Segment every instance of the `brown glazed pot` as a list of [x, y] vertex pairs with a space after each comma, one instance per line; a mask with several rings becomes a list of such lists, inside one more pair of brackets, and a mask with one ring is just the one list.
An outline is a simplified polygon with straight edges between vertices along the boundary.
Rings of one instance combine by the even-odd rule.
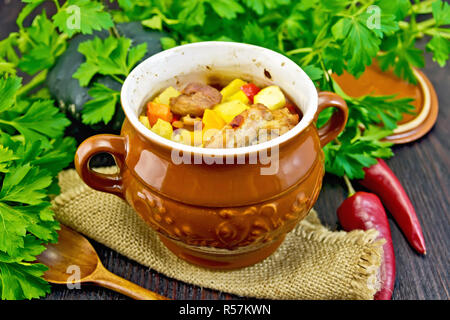
[[[329, 92], [317, 92], [312, 82], [296, 64], [284, 56], [264, 48], [244, 44], [225, 42], [204, 42], [177, 47], [150, 57], [135, 68], [126, 80], [122, 88], [121, 99], [126, 118], [120, 135], [99, 135], [88, 138], [78, 148], [75, 159], [76, 169], [85, 183], [94, 189], [114, 194], [126, 200], [149, 226], [158, 232], [163, 243], [180, 258], [204, 267], [223, 269], [239, 268], [259, 262], [276, 250], [286, 235], [311, 209], [318, 197], [324, 173], [324, 157], [321, 147], [336, 137], [344, 128], [348, 114], [347, 106], [339, 96]], [[167, 86], [172, 85], [181, 89], [189, 81], [226, 82], [236, 76], [261, 85], [278, 84], [301, 111], [304, 116], [297, 126], [285, 134], [272, 140], [248, 147], [231, 149], [211, 149], [188, 146], [164, 139], [144, 127], [137, 119], [145, 102]], [[89, 160], [97, 153], [111, 153], [114, 157], [120, 173], [112, 175], [99, 174], [90, 169]], [[315, 124], [318, 114], [327, 107], [337, 107], [329, 122], [317, 131]]]

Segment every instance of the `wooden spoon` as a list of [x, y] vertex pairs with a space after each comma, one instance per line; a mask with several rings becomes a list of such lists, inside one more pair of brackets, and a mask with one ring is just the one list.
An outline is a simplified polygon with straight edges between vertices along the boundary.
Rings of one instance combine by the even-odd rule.
[[[158, 294], [143, 288], [108, 271], [101, 262], [95, 250], [86, 238], [65, 226], [61, 225], [58, 243], [54, 244], [48, 244], [45, 251], [36, 259], [50, 268], [44, 273], [44, 279], [49, 282], [58, 284], [93, 283], [123, 294], [134, 299], [143, 300], [170, 300]], [[79, 279], [74, 279], [72, 272], [68, 271], [70, 266], [79, 267], [80, 273]]]

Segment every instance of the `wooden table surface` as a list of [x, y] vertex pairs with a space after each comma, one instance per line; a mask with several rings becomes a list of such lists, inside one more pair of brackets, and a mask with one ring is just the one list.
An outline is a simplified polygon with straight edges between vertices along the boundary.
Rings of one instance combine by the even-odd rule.
[[[422, 225], [427, 247], [427, 256], [421, 256], [415, 253], [408, 244], [394, 221], [390, 220], [396, 258], [397, 274], [393, 299], [449, 299], [449, 257], [450, 233], [449, 178], [450, 158], [449, 154], [450, 128], [450, 67], [441, 68], [433, 62], [430, 55], [426, 54], [426, 66], [423, 70], [435, 87], [439, 100], [440, 111], [436, 125], [426, 136], [415, 142], [394, 147], [395, 157], [386, 161], [402, 182], [416, 209]], [[114, 273], [158, 293], [173, 299], [238, 299], [239, 297], [184, 283], [167, 277], [135, 262], [96, 242], [92, 241], [105, 267]], [[337, 229], [336, 209], [347, 195], [343, 180], [331, 175], [325, 175], [323, 189], [315, 207], [318, 211], [323, 222], [332, 229]], [[83, 285], [81, 290], [70, 290], [63, 286], [54, 285], [46, 299], [128, 299], [120, 294], [96, 286]], [[15, 21], [20, 5], [18, 0], [0, 0], [0, 40], [4, 39], [9, 33], [16, 30]], [[423, 47], [423, 42], [418, 45]]]

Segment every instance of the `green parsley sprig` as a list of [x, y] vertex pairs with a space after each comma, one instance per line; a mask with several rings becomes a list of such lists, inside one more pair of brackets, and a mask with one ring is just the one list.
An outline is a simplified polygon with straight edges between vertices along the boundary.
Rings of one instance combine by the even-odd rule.
[[56, 179], [57, 174], [72, 161], [75, 150], [75, 140], [70, 137], [63, 137], [64, 130], [70, 123], [50, 100], [17, 98], [17, 94], [21, 87], [21, 79], [16, 77], [0, 77], [0, 219], [0, 298], [5, 299], [29, 299], [43, 296], [49, 292], [49, 286], [41, 277], [46, 268], [44, 265], [32, 263], [45, 248], [43, 244], [57, 241], [58, 222], [54, 220], [49, 194], [57, 194], [59, 189]]
[[[11, 33], [7, 38], [0, 41], [0, 299], [30, 299], [44, 296], [51, 289], [42, 276], [47, 267], [41, 264], [34, 263], [38, 255], [45, 249], [44, 244], [57, 241], [58, 222], [54, 220], [54, 214], [51, 209], [50, 196], [58, 194], [57, 174], [72, 162], [76, 145], [73, 137], [64, 137], [64, 132], [70, 121], [60, 111], [49, 98], [48, 90], [42, 85], [46, 78], [48, 70], [55, 64], [56, 60], [66, 49], [68, 39], [78, 33], [90, 34], [95, 30], [113, 27], [112, 18], [100, 2], [84, 0], [70, 0], [61, 5], [55, 0], [56, 14], [49, 18], [44, 10], [35, 17], [30, 26], [24, 27], [24, 19], [45, 1], [41, 0], [27, 0], [17, 19], [18, 32]], [[80, 28], [70, 28], [67, 22], [74, 7], [80, 12]], [[15, 76], [19, 71], [33, 76], [26, 85], [21, 85], [21, 79]]]
[[[111, 77], [122, 85], [125, 78], [130, 72], [133, 67], [143, 58], [147, 51], [147, 44], [143, 43], [131, 48], [131, 40], [124, 37], [119, 37], [111, 36], [103, 40], [99, 38], [95, 38], [84, 42], [79, 45], [78, 51], [86, 57], [86, 61], [78, 68], [73, 77], [79, 80], [80, 86], [88, 86], [95, 74], [100, 74]], [[120, 92], [109, 88], [102, 84], [96, 82], [89, 91], [89, 95], [93, 98], [85, 104], [82, 113], [82, 119], [84, 124], [95, 124], [102, 121], [106, 124], [111, 120], [116, 110], [116, 105], [119, 100]]]
[[[23, 0], [26, 4], [16, 20], [19, 31], [10, 33], [8, 37], [0, 41], [0, 72], [15, 74], [17, 70], [36, 76], [27, 84], [21, 88], [19, 95], [27, 93], [42, 84], [45, 80], [48, 70], [55, 64], [56, 60], [67, 48], [67, 40], [77, 34], [91, 34], [95, 31], [114, 27], [112, 18], [109, 12], [105, 11], [102, 3], [98, 1], [82, 0], [69, 0], [60, 5], [60, 1], [30, 0]], [[24, 21], [30, 14], [44, 2], [51, 2], [55, 4], [56, 12], [53, 16], [49, 17], [45, 11], [35, 17], [30, 27], [24, 27]]]

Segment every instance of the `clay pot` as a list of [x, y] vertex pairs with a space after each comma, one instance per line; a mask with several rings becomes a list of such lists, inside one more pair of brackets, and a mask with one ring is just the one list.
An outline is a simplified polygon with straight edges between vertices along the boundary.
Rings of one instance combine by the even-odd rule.
[[[311, 209], [318, 197], [324, 173], [324, 157], [321, 147], [336, 137], [344, 128], [348, 114], [347, 106], [339, 96], [329, 92], [317, 93], [315, 86], [302, 69], [286, 57], [267, 49], [245, 44], [225, 42], [204, 42], [177, 47], [152, 56], [137, 66], [127, 78], [122, 88], [121, 101], [126, 118], [120, 135], [96, 135], [85, 140], [78, 148], [75, 159], [76, 169], [85, 183], [94, 189], [114, 194], [126, 200], [149, 226], [158, 232], [163, 243], [182, 259], [206, 267], [228, 269], [251, 265], [269, 256], [281, 243], [286, 235]], [[299, 124], [287, 133], [269, 141], [247, 147], [230, 149], [212, 149], [189, 146], [164, 139], [147, 129], [138, 119], [144, 104], [153, 96], [170, 85], [181, 88], [189, 81], [226, 82], [236, 76], [260, 85], [277, 84], [299, 108], [303, 116]], [[89, 169], [89, 160], [97, 153], [112, 153], [120, 172], [114, 175], [101, 174]], [[328, 123], [317, 131], [315, 124], [318, 114], [327, 107], [336, 107], [336, 111]]]

